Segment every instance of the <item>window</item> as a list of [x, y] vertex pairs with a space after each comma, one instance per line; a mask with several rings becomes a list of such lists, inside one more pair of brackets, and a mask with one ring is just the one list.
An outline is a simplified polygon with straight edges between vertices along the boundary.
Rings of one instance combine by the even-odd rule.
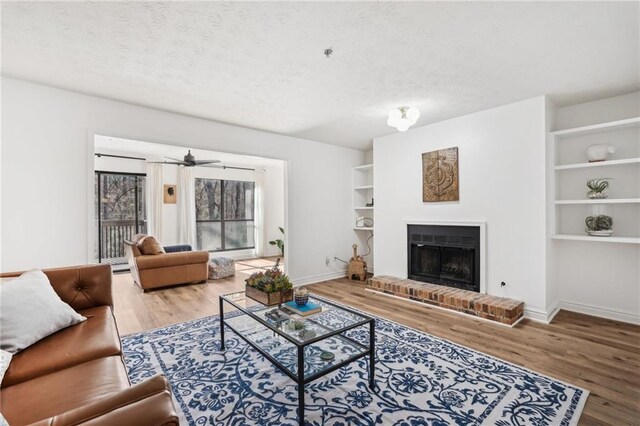
[[222, 251], [254, 248], [254, 182], [237, 181], [195, 178], [196, 229], [196, 245], [199, 250]]
[[131, 240], [136, 233], [146, 233], [145, 184], [145, 174], [135, 174], [95, 171], [95, 201], [96, 235], [95, 258], [100, 263], [109, 263], [113, 265], [121, 265], [127, 263], [124, 250], [124, 240]]

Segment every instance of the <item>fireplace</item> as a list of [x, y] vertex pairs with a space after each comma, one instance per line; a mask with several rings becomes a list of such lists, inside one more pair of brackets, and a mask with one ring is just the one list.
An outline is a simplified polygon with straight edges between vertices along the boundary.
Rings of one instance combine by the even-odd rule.
[[479, 292], [480, 288], [480, 228], [476, 226], [422, 225], [408, 225], [408, 278], [416, 280]]

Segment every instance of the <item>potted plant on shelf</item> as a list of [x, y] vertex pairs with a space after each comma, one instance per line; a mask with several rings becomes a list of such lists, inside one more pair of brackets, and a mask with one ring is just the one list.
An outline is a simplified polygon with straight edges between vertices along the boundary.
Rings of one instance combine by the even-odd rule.
[[613, 220], [610, 216], [606, 215], [597, 215], [595, 216], [590, 216], [585, 219], [586, 231], [589, 235], [596, 236], [610, 236], [612, 233]]
[[588, 199], [603, 199], [607, 198], [607, 194], [604, 192], [609, 186], [609, 182], [613, 178], [598, 178], [596, 179], [592, 179], [587, 181], [586, 185], [590, 190], [587, 194]]
[[279, 269], [279, 263], [280, 259], [278, 258], [274, 267], [264, 272], [260, 271], [253, 274], [245, 280], [246, 285], [245, 290], [247, 296], [267, 306], [277, 305], [292, 300], [293, 298], [292, 284], [288, 276], [282, 273]]

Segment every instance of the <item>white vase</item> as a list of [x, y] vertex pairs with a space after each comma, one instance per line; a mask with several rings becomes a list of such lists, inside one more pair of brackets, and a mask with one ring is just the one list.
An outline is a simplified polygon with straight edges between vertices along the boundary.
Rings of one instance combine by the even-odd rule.
[[616, 149], [615, 146], [606, 144], [598, 144], [596, 145], [592, 145], [588, 147], [586, 152], [589, 162], [605, 161], [610, 153], [614, 153]]

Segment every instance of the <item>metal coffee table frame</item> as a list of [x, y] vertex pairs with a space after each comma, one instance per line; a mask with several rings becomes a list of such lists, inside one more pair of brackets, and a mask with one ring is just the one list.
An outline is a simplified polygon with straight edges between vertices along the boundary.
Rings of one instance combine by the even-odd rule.
[[[334, 371], [364, 356], [369, 356], [369, 387], [375, 390], [375, 320], [368, 316], [327, 301], [323, 299], [321, 302], [338, 310], [345, 311], [362, 318], [362, 320], [341, 328], [302, 342], [299, 341], [253, 313], [247, 308], [241, 306], [229, 297], [238, 296], [245, 292], [235, 292], [219, 296], [221, 349], [225, 351], [224, 335], [225, 325], [237, 335], [261, 354], [288, 376], [296, 382], [298, 391], [298, 418], [300, 426], [304, 424], [305, 405], [304, 394], [304, 386], [309, 383]], [[249, 339], [227, 322], [224, 318], [224, 302], [228, 303], [251, 318], [296, 346], [297, 350], [297, 374], [293, 373], [275, 358]], [[368, 347], [342, 334], [340, 337], [347, 340], [352, 344], [362, 349], [363, 351], [327, 368], [317, 372], [305, 378], [304, 371], [304, 348], [310, 345], [331, 337], [362, 326], [369, 324], [369, 343]]]

